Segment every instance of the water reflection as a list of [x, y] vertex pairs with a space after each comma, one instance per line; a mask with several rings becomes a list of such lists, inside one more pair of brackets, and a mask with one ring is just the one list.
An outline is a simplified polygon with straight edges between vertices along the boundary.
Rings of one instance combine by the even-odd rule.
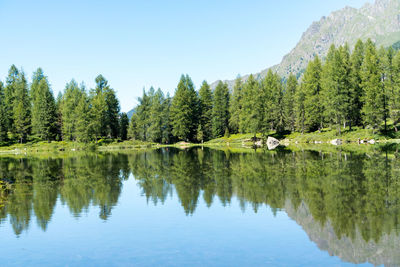
[[105, 220], [111, 216], [121, 193], [123, 182], [132, 173], [148, 202], [156, 205], [165, 203], [167, 197], [176, 193], [186, 215], [192, 215], [202, 197], [208, 207], [218, 200], [222, 205], [229, 205], [234, 196], [240, 201], [242, 210], [251, 209], [256, 213], [264, 204], [275, 210], [282, 209], [303, 228], [318, 247], [349, 262], [358, 263], [368, 261], [374, 264], [400, 265], [400, 257], [397, 252], [400, 245], [399, 229], [400, 209], [400, 164], [395, 155], [379, 152], [359, 153], [303, 151], [299, 152], [282, 151], [278, 152], [236, 153], [196, 148], [186, 150], [164, 149], [124, 154], [113, 153], [79, 154], [73, 157], [32, 157], [26, 158], [2, 157], [0, 161], [0, 174], [2, 178], [0, 196], [0, 222], [5, 223], [8, 219], [17, 236], [27, 229], [34, 219], [45, 232], [52, 217], [58, 199], [68, 207], [72, 215], [78, 217], [92, 206], [98, 207], [100, 219]]

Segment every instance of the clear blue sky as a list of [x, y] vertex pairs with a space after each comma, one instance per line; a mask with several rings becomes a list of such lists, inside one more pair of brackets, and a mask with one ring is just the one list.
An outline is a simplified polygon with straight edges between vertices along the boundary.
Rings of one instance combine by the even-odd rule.
[[94, 78], [101, 73], [106, 77], [113, 88], [117, 91], [121, 104], [122, 111], [128, 111], [137, 103], [136, 98], [141, 95], [143, 87], [149, 88], [151, 85], [173, 94], [181, 74], [186, 72], [192, 77], [197, 89], [203, 79], [211, 82], [220, 79], [233, 79], [239, 74], [254, 73], [280, 62], [281, 58], [292, 49], [310, 24], [333, 11], [346, 6], [360, 7], [369, 0], [316, 0], [298, 1], [294, 0], [266, 1], [205, 0], [157, 1], [85, 1], [81, 0], [59, 1], [18, 1], [0, 0], [0, 27], [1, 31], [0, 52], [0, 78], [4, 81], [11, 63], [23, 68], [29, 79], [36, 67], [42, 67], [52, 86], [54, 93], [64, 90], [65, 84], [73, 78], [79, 82], [84, 81], [88, 88], [94, 87]]

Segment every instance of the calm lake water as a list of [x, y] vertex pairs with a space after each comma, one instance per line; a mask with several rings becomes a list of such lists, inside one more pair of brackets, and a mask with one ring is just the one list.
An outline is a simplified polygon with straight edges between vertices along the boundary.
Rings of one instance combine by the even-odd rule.
[[282, 151], [233, 152], [194, 148], [189, 150], [166, 149], [143, 152], [78, 154], [74, 156], [4, 156], [0, 158], [0, 177], [3, 182], [0, 194], [0, 265], [105, 266], [306, 266], [344, 266], [356, 264], [400, 266], [400, 162], [397, 153], [371, 152], [365, 153], [302, 151], [298, 152]]

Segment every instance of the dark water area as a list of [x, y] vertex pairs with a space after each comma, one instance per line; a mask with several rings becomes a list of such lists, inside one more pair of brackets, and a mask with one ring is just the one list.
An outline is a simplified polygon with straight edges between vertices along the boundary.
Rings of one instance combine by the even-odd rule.
[[72, 155], [2, 156], [0, 160], [0, 265], [51, 266], [234, 266], [344, 266], [356, 264], [371, 265], [400, 266], [400, 161], [395, 153], [380, 152], [358, 153], [354, 152], [282, 151], [235, 152], [196, 148], [182, 150], [168, 148], [156, 150], [121, 153], [96, 153]]

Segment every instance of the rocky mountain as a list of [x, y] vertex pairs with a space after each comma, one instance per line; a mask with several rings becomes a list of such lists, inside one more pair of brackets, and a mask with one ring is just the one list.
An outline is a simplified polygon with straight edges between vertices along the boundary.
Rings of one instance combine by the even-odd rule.
[[[317, 55], [324, 59], [332, 43], [338, 46], [347, 43], [352, 48], [358, 39], [366, 40], [370, 38], [379, 46], [388, 47], [400, 40], [400, 0], [376, 0], [373, 4], [368, 3], [359, 9], [349, 7], [333, 12], [327, 17], [322, 17], [318, 22], [313, 22], [309, 28], [304, 32], [300, 40], [290, 53], [284, 56], [280, 64], [270, 67], [282, 77], [286, 77], [291, 73], [300, 76], [309, 62]], [[268, 68], [254, 75], [260, 79], [264, 77], [270, 68]], [[226, 80], [230, 88], [233, 88], [234, 80]], [[213, 89], [219, 81], [215, 81], [211, 86]], [[242, 80], [247, 80], [248, 75], [245, 75]]]

